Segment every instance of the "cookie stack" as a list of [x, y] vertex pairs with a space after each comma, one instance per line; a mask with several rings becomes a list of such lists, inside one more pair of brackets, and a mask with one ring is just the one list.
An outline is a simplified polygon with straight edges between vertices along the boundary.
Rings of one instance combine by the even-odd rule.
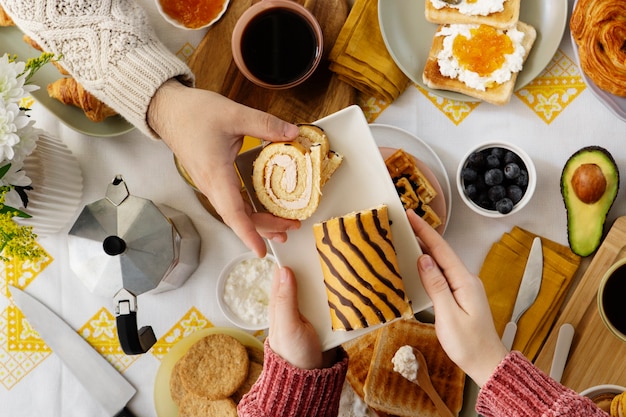
[[425, 0], [425, 19], [439, 25], [422, 75], [423, 81], [430, 88], [458, 92], [493, 104], [500, 105], [508, 103], [514, 90], [516, 79], [536, 39], [536, 31], [531, 25], [519, 21], [520, 0]]
[[179, 417], [192, 417], [210, 415], [218, 415], [224, 417], [237, 417], [237, 403], [250, 389], [260, 375], [263, 367], [263, 350], [243, 346], [238, 340], [231, 336], [223, 334], [211, 334], [194, 343], [182, 358], [177, 361], [173, 368], [170, 383], [170, 395], [179, 408]]

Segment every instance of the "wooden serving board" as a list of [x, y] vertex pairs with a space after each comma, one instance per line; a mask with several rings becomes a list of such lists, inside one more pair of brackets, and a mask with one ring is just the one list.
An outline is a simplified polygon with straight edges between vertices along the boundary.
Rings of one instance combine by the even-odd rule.
[[285, 90], [271, 90], [260, 87], [247, 80], [240, 72], [233, 61], [231, 49], [231, 36], [235, 25], [240, 15], [256, 1], [253, 0], [231, 0], [229, 7], [219, 22], [209, 30], [191, 57], [189, 63], [190, 67], [196, 76], [196, 87], [218, 92], [240, 103], [271, 113], [289, 122], [300, 123], [312, 122], [346, 107], [356, 102], [356, 90], [344, 82], [338, 80], [337, 76], [328, 69], [328, 56], [349, 13], [349, 7], [346, 0], [296, 0], [311, 11], [316, 17], [322, 28], [324, 37], [323, 58], [317, 70], [308, 80], [296, 87]]
[[626, 342], [622, 342], [605, 327], [599, 314], [597, 306], [597, 291], [601, 280], [606, 271], [619, 259], [626, 257], [626, 216], [616, 219], [605, 239], [593, 258], [547, 339], [535, 362], [540, 369], [547, 373], [550, 369], [560, 324], [570, 323], [575, 327], [575, 333], [568, 360], [561, 382], [566, 386], [578, 392], [595, 385], [604, 384], [613, 384], [626, 386], [626, 373], [624, 365], [626, 354]]

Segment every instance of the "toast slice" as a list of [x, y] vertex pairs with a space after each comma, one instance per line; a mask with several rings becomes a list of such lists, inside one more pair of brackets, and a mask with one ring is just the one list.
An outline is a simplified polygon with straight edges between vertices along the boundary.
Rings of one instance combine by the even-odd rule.
[[506, 29], [515, 26], [519, 19], [520, 8], [521, 0], [506, 0], [503, 4], [503, 11], [492, 13], [488, 15], [469, 15], [461, 13], [458, 8], [447, 6], [439, 9], [435, 8], [430, 0], [425, 0], [425, 17], [427, 21], [439, 24], [486, 24], [501, 29]]
[[405, 319], [396, 321], [382, 328], [376, 342], [373, 355], [364, 388], [365, 401], [370, 407], [391, 414], [405, 416], [437, 417], [439, 415], [434, 405], [426, 393], [420, 388], [393, 370], [392, 358], [401, 346], [410, 345], [418, 349], [425, 357], [433, 386], [454, 415], [458, 416], [462, 406], [465, 380], [465, 373], [451, 361], [440, 345], [435, 332], [434, 325], [420, 322], [414, 319]]
[[[484, 91], [469, 87], [462, 81], [442, 75], [439, 69], [438, 58], [438, 54], [443, 48], [444, 37], [435, 35], [433, 42], [422, 76], [424, 84], [431, 88], [457, 92], [497, 105], [502, 105], [509, 102], [514, 90], [518, 73], [512, 73], [510, 79], [503, 83], [488, 88]], [[524, 33], [522, 44], [525, 50], [524, 61], [526, 61], [537, 35], [535, 29], [530, 25], [523, 22], [517, 22], [517, 29]], [[444, 27], [440, 26], [437, 33]]]
[[[364, 391], [364, 385], [369, 371], [370, 365], [374, 352], [374, 348], [381, 329], [378, 329], [346, 342], [342, 346], [346, 351], [349, 358], [348, 367], [346, 375], [346, 379], [352, 388], [355, 394], [363, 400], [365, 396]], [[380, 417], [393, 417], [388, 414], [370, 407], [373, 412]]]

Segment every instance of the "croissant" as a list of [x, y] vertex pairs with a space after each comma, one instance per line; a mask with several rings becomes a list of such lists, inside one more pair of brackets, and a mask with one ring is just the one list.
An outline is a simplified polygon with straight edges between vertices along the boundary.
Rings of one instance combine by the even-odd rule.
[[579, 0], [574, 8], [570, 22], [571, 33], [578, 47], [581, 70], [602, 90], [621, 97], [626, 97], [626, 2], [611, 0]]
[[101, 122], [106, 118], [117, 114], [117, 112], [102, 102], [87, 91], [73, 78], [61, 78], [50, 84], [47, 88], [49, 96], [58, 100], [65, 104], [73, 105], [83, 110], [88, 119], [95, 122]]
[[0, 7], [0, 26], [15, 26], [15, 23], [7, 13], [1, 5]]
[[[40, 51], [43, 51], [43, 49], [35, 40], [30, 37], [26, 35], [23, 35], [23, 39], [25, 43], [26, 43], [32, 47]], [[62, 75], [69, 75], [69, 73], [58, 61], [54, 60], [53, 59], [52, 63], [59, 71]]]

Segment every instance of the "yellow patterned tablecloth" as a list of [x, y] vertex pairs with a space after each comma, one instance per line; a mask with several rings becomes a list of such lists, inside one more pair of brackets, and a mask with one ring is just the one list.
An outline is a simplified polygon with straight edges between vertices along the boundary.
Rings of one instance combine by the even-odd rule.
[[[202, 237], [201, 263], [196, 272], [180, 289], [155, 295], [147, 294], [139, 297], [139, 321], [153, 325], [159, 341], [145, 355], [131, 356], [124, 355], [117, 341], [112, 301], [92, 295], [68, 269], [65, 233], [40, 240], [40, 244], [51, 255], [43, 262], [37, 265], [22, 262], [0, 263], [0, 417], [40, 416], [61, 417], [104, 415], [53, 354], [8, 298], [7, 283], [17, 285], [41, 300], [61, 316], [138, 389], [129, 406], [138, 417], [154, 417], [153, 384], [161, 359], [176, 342], [200, 328], [230, 325], [218, 309], [215, 297], [215, 279], [223, 266], [234, 256], [246, 250], [229, 229], [208, 215], [177, 173], [170, 154], [162, 143], [147, 140], [135, 131], [115, 139], [89, 138], [66, 128], [44, 109], [34, 105], [33, 114], [41, 127], [64, 140], [81, 163], [84, 176], [86, 204], [102, 197], [106, 186], [115, 174], [121, 173], [134, 194], [180, 209], [192, 218]], [[566, 245], [565, 213], [559, 190], [560, 171], [568, 156], [581, 147], [592, 144], [606, 147], [612, 152], [622, 169], [626, 169], [626, 156], [623, 152], [623, 141], [626, 137], [626, 124], [608, 111], [586, 88], [574, 59], [567, 32], [553, 58], [537, 79], [515, 93], [509, 105], [498, 107], [483, 103], [456, 102], [441, 98], [413, 84], [393, 104], [367, 97], [359, 97], [359, 104], [370, 122], [394, 125], [416, 135], [429, 145], [441, 159], [449, 177], [452, 193], [451, 216], [445, 236], [472, 270], [477, 271], [492, 242], [515, 224]], [[540, 174], [536, 194], [529, 206], [519, 214], [499, 221], [479, 217], [465, 207], [458, 197], [453, 179], [461, 157], [472, 145], [494, 139], [511, 141], [524, 148], [533, 159]], [[168, 44], [184, 61], [190, 56], [203, 34], [185, 34], [167, 39]], [[626, 213], [622, 189], [607, 222]], [[143, 0], [155, 23], [159, 18], [151, 1]], [[264, 333], [255, 335], [263, 340]]]

